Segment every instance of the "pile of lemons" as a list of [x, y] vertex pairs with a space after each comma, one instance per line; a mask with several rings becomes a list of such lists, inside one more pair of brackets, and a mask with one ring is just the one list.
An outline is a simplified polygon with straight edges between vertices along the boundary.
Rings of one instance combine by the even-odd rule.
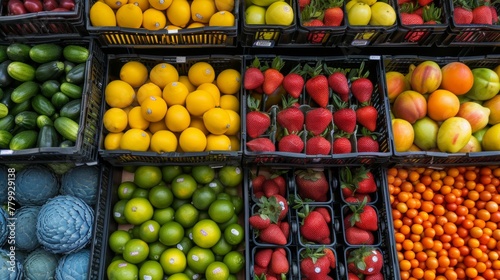
[[105, 129], [104, 150], [150, 151], [159, 153], [174, 152], [233, 151], [240, 151], [240, 103], [238, 95], [240, 91], [241, 75], [239, 71], [231, 68], [225, 69], [217, 73], [212, 65], [205, 61], [199, 61], [192, 64], [183, 76], [172, 63], [160, 62], [154, 65], [150, 69], [143, 63], [139, 61], [128, 61], [120, 67], [119, 79], [113, 80], [106, 85], [104, 93], [107, 109], [103, 116], [103, 125]]
[[89, 12], [89, 17], [91, 25], [96, 27], [113, 26], [138, 29], [143, 28], [149, 30], [160, 30], [162, 29], [175, 30], [186, 28], [198, 28], [206, 26], [235, 26], [234, 6], [235, 6], [234, 0], [195, 0], [191, 1], [185, 0], [98, 0], [91, 5]]

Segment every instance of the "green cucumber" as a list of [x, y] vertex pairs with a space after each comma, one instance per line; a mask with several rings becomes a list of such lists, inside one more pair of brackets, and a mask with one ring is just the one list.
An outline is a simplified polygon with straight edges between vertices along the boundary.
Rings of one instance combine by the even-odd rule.
[[4, 149], [8, 149], [9, 148], [9, 144], [13, 137], [13, 135], [8, 131], [4, 130], [0, 130], [0, 148]]
[[57, 147], [59, 144], [59, 135], [53, 126], [49, 125], [46, 125], [41, 128], [38, 134], [36, 146], [41, 148], [44, 147]]
[[0, 87], [6, 87], [12, 84], [13, 80], [11, 76], [9, 75], [7, 70], [8, 66], [12, 61], [11, 60], [7, 60], [0, 63]]
[[25, 111], [20, 113], [15, 116], [15, 121], [16, 125], [29, 130], [37, 128], [37, 124], [36, 122], [38, 115], [36, 112], [30, 111]]
[[5, 104], [1, 103], [0, 104], [0, 118], [3, 118], [8, 115], [9, 111], [8, 107]]
[[15, 103], [20, 103], [25, 101], [28, 100], [39, 93], [40, 88], [39, 84], [33, 81], [26, 81], [21, 84], [14, 89], [11, 95], [11, 100]]
[[35, 78], [35, 70], [36, 70], [33, 66], [26, 63], [17, 61], [13, 61], [8, 65], [7, 70], [8, 75], [14, 79], [15, 80], [23, 82], [28, 81], [33, 81]]
[[59, 91], [60, 83], [59, 81], [55, 80], [48, 80], [44, 82], [43, 82], [41, 86], [41, 92], [45, 97], [50, 98], [57, 92]]
[[65, 68], [65, 72], [66, 74], [70, 72], [75, 65], [76, 64], [67, 60], [64, 61]]
[[60, 91], [69, 97], [69, 98], [74, 99], [81, 98], [82, 96], [83, 88], [77, 85], [70, 83], [66, 82], [62, 82], [60, 86]]
[[49, 99], [40, 94], [34, 96], [31, 100], [31, 104], [33, 108], [34, 111], [41, 115], [52, 116], [55, 112], [56, 110], [54, 106]]
[[8, 108], [12, 108], [15, 104], [11, 99], [11, 96], [13, 89], [9, 88], [8, 90], [4, 91], [4, 95], [0, 99], [0, 103], [1, 103], [7, 106]]
[[74, 63], [77, 64], [85, 62], [89, 57], [90, 53], [88, 49], [82, 46], [74, 45], [68, 45], [64, 47], [63, 51], [63, 55], [65, 59]]
[[69, 140], [65, 140], [61, 142], [59, 146], [59, 147], [63, 148], [67, 148], [72, 147], [76, 144], [75, 143]]
[[7, 47], [9, 46], [5, 45], [0, 45], [0, 62], [4, 62], [4, 61], [8, 60], [7, 51]]
[[45, 43], [43, 44], [37, 44], [31, 47], [30, 51], [29, 52], [29, 57], [34, 61], [38, 63], [44, 63], [56, 60], [59, 60], [62, 56], [62, 47], [56, 44], [52, 43]]
[[60, 61], [52, 61], [40, 65], [36, 68], [35, 72], [35, 76], [36, 80], [42, 82], [60, 77], [64, 72], [64, 63]]
[[37, 127], [40, 129], [41, 128], [48, 125], [53, 126], [53, 121], [48, 116], [44, 115], [39, 115], [36, 120]]
[[7, 47], [6, 51], [8, 58], [13, 61], [28, 62], [31, 60], [29, 53], [31, 48], [32, 47], [28, 45], [23, 43], [12, 43]]
[[59, 111], [61, 117], [67, 117], [73, 120], [78, 121], [80, 116], [82, 99], [74, 99], [65, 104], [60, 110], [60, 113]]
[[65, 139], [75, 142], [76, 142], [78, 135], [79, 126], [78, 123], [66, 117], [58, 117], [54, 122], [54, 126], [58, 133], [62, 135]]
[[29, 99], [20, 103], [16, 103], [12, 108], [10, 111], [12, 115], [16, 116], [18, 114], [25, 111], [32, 111], [31, 100]]
[[34, 148], [36, 145], [38, 136], [38, 132], [34, 130], [24, 130], [14, 135], [11, 140], [9, 144], [9, 148], [12, 150], [21, 150], [25, 149]]
[[68, 72], [67, 73], [65, 78], [67, 82], [75, 84], [80, 84], [84, 81], [85, 75], [86, 63], [80, 63], [74, 67]]
[[15, 116], [10, 114], [0, 119], [0, 130], [2, 130], [11, 131], [15, 126]]
[[56, 107], [54, 108], [59, 109], [61, 108], [67, 103], [70, 101], [70, 98], [63, 93], [61, 92], [56, 92], [51, 98], [51, 103]]

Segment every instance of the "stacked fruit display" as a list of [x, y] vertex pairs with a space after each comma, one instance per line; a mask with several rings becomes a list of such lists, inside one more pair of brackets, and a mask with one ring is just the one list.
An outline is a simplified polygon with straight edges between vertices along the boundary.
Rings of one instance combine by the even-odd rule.
[[396, 13], [392, 5], [382, 1], [370, 0], [352, 0], [347, 2], [345, 6], [347, 17], [348, 23], [352, 26], [393, 26], [396, 22]]
[[[104, 98], [107, 105], [103, 117], [103, 125], [105, 129], [104, 150], [113, 150], [148, 151], [158, 153], [176, 152], [235, 151], [240, 151], [240, 120], [239, 111], [240, 73], [238, 69], [220, 68], [222, 61], [217, 61], [217, 69], [210, 64], [210, 60], [193, 62], [185, 73], [180, 71], [181, 64], [156, 61], [147, 61], [131, 60], [118, 66], [117, 73], [109, 72], [110, 80], [104, 91]], [[113, 80], [114, 75], [120, 78]]]
[[170, 279], [233, 279], [245, 269], [244, 245], [246, 231], [241, 219], [246, 207], [241, 191], [243, 172], [238, 166], [226, 166], [214, 169], [208, 166], [153, 166], [142, 165], [131, 168], [127, 168], [120, 173], [122, 182], [112, 187], [117, 196], [111, 210], [113, 217], [113, 229], [108, 234], [110, 262], [106, 264], [108, 279], [163, 279], [165, 275]]
[[[447, 24], [448, 21], [447, 16], [447, 11], [443, 1], [423, 0], [416, 1], [412, 0], [405, 1], [398, 1], [398, 14], [401, 21], [401, 25], [410, 28], [414, 26], [419, 26], [419, 31], [412, 31], [407, 33], [404, 38], [407, 42], [418, 42], [430, 34], [431, 34], [433, 28], [438, 25]], [[425, 24], [425, 29], [420, 27]]]
[[386, 73], [388, 97], [391, 103], [393, 136], [396, 152], [417, 151], [436, 151], [450, 153], [463, 153], [500, 150], [500, 128], [498, 112], [500, 98], [498, 94], [500, 89], [500, 82], [498, 74], [498, 67], [492, 69], [485, 67], [469, 67], [466, 62], [449, 62], [441, 65], [431, 60], [417, 62], [411, 65], [409, 71], [404, 73], [393, 71]]
[[9, 0], [7, 3], [7, 15], [21, 15], [29, 13], [35, 13], [44, 11], [55, 12], [66, 12], [74, 10], [76, 5], [74, 0], [46, 0], [42, 1], [38, 0], [27, 0], [23, 1], [17, 0]]

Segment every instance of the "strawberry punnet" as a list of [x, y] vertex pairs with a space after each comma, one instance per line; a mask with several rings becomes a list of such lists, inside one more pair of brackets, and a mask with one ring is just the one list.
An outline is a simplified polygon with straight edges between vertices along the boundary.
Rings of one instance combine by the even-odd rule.
[[353, 250], [349, 252], [347, 261], [348, 265], [348, 270], [353, 273], [367, 275], [374, 275], [380, 273], [383, 266], [383, 256], [379, 249], [373, 247], [367, 246], [363, 246]]
[[302, 204], [301, 209], [298, 213], [298, 217], [302, 219], [300, 227], [300, 233], [306, 242], [313, 242], [321, 244], [330, 244], [332, 240], [330, 228], [321, 213], [316, 211], [307, 204]]
[[295, 173], [295, 180], [297, 191], [299, 195], [302, 199], [310, 199], [319, 202], [326, 201], [329, 190], [329, 183], [323, 170], [307, 169], [305, 170], [297, 170]]
[[246, 122], [247, 132], [248, 136], [252, 138], [256, 138], [260, 136], [266, 132], [269, 127], [271, 123], [270, 116], [266, 113], [260, 111], [260, 100], [253, 97], [250, 94], [247, 99], [247, 106], [250, 112], [246, 113]]
[[[327, 279], [328, 275], [331, 271], [332, 267], [331, 260], [331, 255], [330, 255], [325, 247], [320, 247], [315, 249], [307, 247], [301, 251], [300, 258], [300, 271], [303, 278], [312, 279]], [[329, 252], [333, 253], [332, 251]]]
[[366, 205], [367, 201], [364, 199], [361, 203], [353, 204], [349, 204], [349, 207], [352, 212], [352, 216], [350, 218], [350, 225], [353, 226], [370, 231], [377, 231], [379, 227], [378, 226], [378, 216], [376, 210], [370, 205]]

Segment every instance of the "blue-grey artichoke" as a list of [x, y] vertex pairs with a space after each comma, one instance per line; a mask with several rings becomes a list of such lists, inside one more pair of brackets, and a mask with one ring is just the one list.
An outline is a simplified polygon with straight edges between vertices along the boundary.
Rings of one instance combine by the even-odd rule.
[[0, 207], [0, 246], [2, 246], [6, 241], [9, 233], [8, 222], [8, 217], [7, 212], [4, 210], [5, 209]]
[[42, 248], [38, 248], [30, 253], [24, 261], [23, 263], [24, 279], [27, 280], [41, 280], [54, 279], [55, 271], [58, 263], [59, 257], [55, 254], [51, 253], [47, 251]]
[[8, 169], [6, 166], [2, 165], [0, 165], [0, 205], [3, 205], [7, 203], [7, 202], [8, 194], [7, 196], [8, 190]]
[[16, 174], [16, 199], [22, 206], [31, 205], [35, 205], [42, 206], [48, 199], [57, 195], [59, 190], [59, 185], [57, 177], [51, 169], [42, 165], [30, 165]]
[[79, 250], [85, 247], [90, 241], [92, 234], [94, 218], [93, 209], [82, 200], [82, 199], [67, 195], [60, 195], [49, 199], [41, 208], [38, 217], [36, 228], [36, 235], [39, 242], [47, 250], [54, 253], [68, 254]]
[[97, 166], [82, 165], [74, 167], [64, 174], [61, 179], [61, 184], [60, 193], [64, 195], [71, 195], [82, 199], [91, 206], [95, 204], [97, 197], [97, 192], [99, 185], [99, 170]]
[[23, 277], [23, 266], [21, 262], [17, 259], [15, 251], [9, 251], [4, 249], [0, 249], [0, 279], [5, 280], [21, 280]]
[[76, 252], [63, 256], [59, 261], [56, 271], [55, 280], [84, 280], [88, 279], [89, 268], [90, 262], [90, 250], [85, 248]]
[[42, 206], [23, 206], [16, 211], [15, 216], [15, 241], [16, 249], [24, 250], [28, 251], [32, 251], [37, 248], [40, 244], [35, 236], [36, 236], [36, 226], [38, 214]]

